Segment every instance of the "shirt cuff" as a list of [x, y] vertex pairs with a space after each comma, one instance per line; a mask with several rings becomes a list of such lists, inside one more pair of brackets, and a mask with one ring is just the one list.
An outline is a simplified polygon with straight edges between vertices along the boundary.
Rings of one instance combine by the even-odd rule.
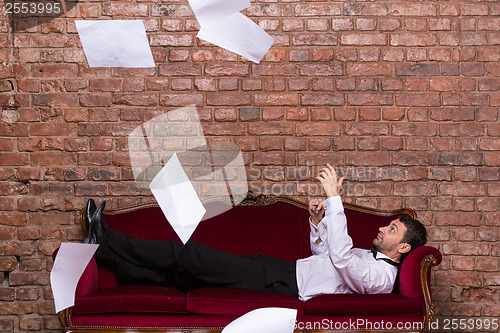
[[323, 203], [323, 205], [325, 208], [325, 216], [332, 214], [336, 212], [343, 212], [343, 206], [342, 201], [340, 196], [333, 196], [335, 197], [330, 197], [326, 199]]
[[312, 221], [311, 217], [309, 217], [310, 229], [311, 233], [314, 234], [319, 235], [319, 231], [321, 223], [321, 221], [319, 222], [317, 226], [312, 223]]
[[319, 222], [317, 226], [316, 226], [312, 223], [311, 218], [309, 218], [311, 235], [318, 237], [324, 236], [326, 233], [326, 224], [325, 224], [323, 219]]

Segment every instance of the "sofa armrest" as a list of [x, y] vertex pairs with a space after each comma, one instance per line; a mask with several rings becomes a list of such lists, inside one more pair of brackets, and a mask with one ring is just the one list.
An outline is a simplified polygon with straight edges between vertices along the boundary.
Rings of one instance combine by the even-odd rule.
[[[85, 296], [90, 294], [98, 290], [99, 282], [98, 269], [96, 261], [93, 257], [91, 259], [84, 271], [78, 282], [75, 294], [76, 298]], [[52, 256], [55, 261], [57, 254], [59, 249], [56, 249]]]
[[431, 268], [440, 264], [442, 260], [442, 256], [439, 250], [430, 246], [422, 246], [413, 250], [403, 261], [399, 274], [399, 294], [419, 300], [422, 305], [422, 310], [426, 318], [426, 324], [430, 319], [432, 322], [434, 315], [434, 311], [431, 298], [430, 282], [431, 274]]

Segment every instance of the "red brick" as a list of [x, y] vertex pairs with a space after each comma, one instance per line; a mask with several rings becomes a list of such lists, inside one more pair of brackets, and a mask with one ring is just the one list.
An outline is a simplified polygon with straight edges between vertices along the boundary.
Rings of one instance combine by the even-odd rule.
[[240, 64], [236, 65], [236, 64], [227, 65], [223, 64], [215, 64], [211, 65], [207, 65], [205, 68], [205, 73], [211, 76], [247, 76], [249, 72], [249, 65], [245, 64]]
[[485, 196], [485, 191], [484, 187], [479, 184], [439, 184], [439, 192], [444, 195], [461, 196]]
[[380, 120], [380, 113], [381, 113], [379, 108], [366, 108], [364, 109], [360, 109], [358, 113], [359, 115], [359, 119], [363, 121], [378, 120]]
[[358, 61], [357, 50], [355, 49], [346, 48], [342, 48], [336, 51], [336, 60], [343, 62], [351, 62]]
[[368, 64], [359, 63], [357, 64], [347, 64], [347, 74], [351, 76], [387, 76], [392, 74], [392, 65], [386, 63], [376, 64], [366, 63]]
[[[280, 94], [256, 94], [254, 98], [255, 100], [255, 105], [259, 105], [264, 106], [268, 105], [277, 106], [284, 106], [289, 105], [293, 106], [299, 104], [299, 95], [295, 93], [282, 93]], [[242, 105], [244, 104], [239, 104]]]
[[372, 151], [376, 151], [380, 150], [380, 140], [377, 138], [361, 138], [357, 140], [357, 144], [358, 150]]
[[193, 76], [202, 74], [202, 69], [201, 65], [197, 64], [181, 63], [180, 64], [177, 63], [165, 64], [159, 66], [159, 76], [165, 76], [169, 77], [174, 76]]
[[257, 65], [253, 64], [251, 68], [253, 76], [295, 76], [296, 72], [296, 66], [288, 64], [261, 64]]
[[58, 123], [45, 123], [39, 122], [41, 123], [33, 123], [29, 125], [30, 135], [35, 136], [69, 136], [76, 133], [77, 124], [68, 123], [70, 124]]
[[366, 31], [375, 30], [377, 25], [377, 21], [376, 19], [366, 18], [358, 18], [356, 21], [356, 29], [359, 30]]
[[490, 166], [500, 166], [500, 153], [485, 153], [484, 156], [484, 161], [485, 165]]
[[353, 34], [346, 33], [341, 36], [341, 45], [368, 46], [373, 46], [377, 45], [380, 46], [387, 45], [387, 38], [385, 34], [365, 33], [362, 34], [358, 33], [351, 33]]
[[31, 71], [31, 77], [40, 77], [44, 78], [53, 77], [58, 77], [66, 79], [69, 78], [76, 77], [78, 73], [77, 65], [73, 64], [45, 64], [41, 65], [33, 65]]
[[31, 163], [38, 166], [61, 166], [76, 165], [76, 155], [72, 153], [68, 152], [63, 152], [47, 151], [45, 152], [39, 152], [31, 153]]
[[279, 17], [286, 16], [291, 16], [292, 10], [291, 6], [287, 4], [262, 4], [262, 5], [258, 4], [251, 7], [247, 10], [247, 15], [250, 16], [279, 16]]
[[338, 41], [337, 40], [337, 36], [333, 35], [316, 33], [318, 34], [304, 34], [296, 35], [292, 37], [292, 44], [296, 46], [333, 46], [337, 45]]
[[43, 94], [38, 94], [33, 96], [33, 105], [38, 106], [63, 106], [74, 107], [78, 106], [78, 101], [76, 95], [65, 94], [61, 93], [47, 93]]
[[361, 78], [356, 80], [357, 82], [357, 90], [360, 91], [377, 91], [378, 89], [378, 79], [374, 78]]
[[343, 15], [364, 16], [379, 16], [383, 17], [388, 14], [387, 5], [382, 3], [344, 3], [343, 8]]
[[305, 76], [336, 76], [343, 75], [343, 67], [339, 64], [323, 65], [317, 64], [319, 65], [301, 65], [299, 68], [300, 75]]
[[352, 165], [356, 166], [361, 165], [369, 166], [380, 165], [386, 165], [390, 164], [390, 156], [388, 152], [357, 152], [355, 153], [351, 153], [346, 156], [346, 165]]
[[342, 160], [342, 155], [337, 152], [309, 152], [307, 153], [299, 154], [298, 165], [317, 166], [323, 167], [328, 163], [332, 165], [340, 165]]
[[16, 226], [21, 226], [26, 224], [27, 222], [27, 218], [25, 213], [17, 212], [0, 212], [0, 220], [2, 221], [1, 225]]
[[486, 4], [475, 3], [471, 4], [464, 3], [462, 4], [461, 5], [461, 11], [462, 15], [470, 16], [470, 15], [474, 16], [483, 15], [488, 15], [488, 5]]
[[[9, 276], [9, 282], [11, 286], [30, 285], [44, 285], [49, 283], [49, 278], [48, 274], [40, 272], [12, 272]], [[30, 313], [31, 311], [25, 309], [22, 313]], [[28, 302], [31, 303], [33, 302]]]
[[354, 27], [353, 20], [349, 18], [333, 18], [332, 21], [332, 30], [337, 31], [344, 31], [353, 30]]
[[399, 19], [391, 18], [382, 18], [380, 19], [379, 20], [379, 26], [381, 31], [394, 31], [401, 27], [401, 22]]
[[440, 101], [439, 94], [435, 93], [403, 93], [401, 94], [396, 94], [396, 105], [403, 106], [440, 106], [441, 102]]
[[337, 90], [344, 91], [348, 90], [349, 91], [354, 91], [356, 87], [356, 79], [354, 78], [347, 78], [345, 79], [336, 79], [335, 81]]
[[398, 3], [389, 5], [389, 12], [394, 16], [437, 16], [437, 6], [433, 4], [429, 4], [421, 3], [423, 4], [411, 3]]
[[154, 94], [145, 94], [139, 93], [137, 94], [115, 94], [112, 99], [113, 104], [123, 105], [138, 106], [154, 106], [158, 104], [158, 95]]
[[82, 94], [81, 96], [80, 94], [80, 105], [86, 107], [96, 107], [107, 106], [111, 106], [112, 102], [112, 97], [110, 94], [98, 95], [97, 94], [87, 95]]
[[403, 76], [416, 76], [420, 77], [425, 76], [436, 76], [440, 74], [439, 64], [427, 63], [417, 63], [415, 64], [406, 64], [396, 65], [396, 74]]
[[117, 79], [92, 79], [90, 80], [89, 81], [89, 89], [90, 91], [111, 92], [116, 92], [121, 90], [121, 80]]
[[454, 81], [452, 78], [442, 77], [440, 78], [432, 78], [429, 80], [430, 86], [430, 90], [435, 91], [452, 91], [454, 87]]
[[381, 142], [382, 142], [382, 147], [386, 150], [399, 150], [403, 149], [404, 145], [404, 141], [403, 139], [395, 138], [383, 138]]
[[[486, 48], [481, 48], [478, 50], [477, 59], [479, 61], [497, 62], [500, 61], [500, 51], [499, 51], [495, 48], [490, 48], [484, 47]], [[486, 64], [485, 68], [489, 69], [487, 68], [493, 67], [492, 64]], [[488, 70], [485, 71], [488, 73]]]
[[144, 17], [148, 15], [148, 4], [137, 4], [137, 5], [125, 3], [105, 3], [102, 7], [102, 14], [104, 15], [116, 17], [118, 16], [131, 17]]
[[313, 108], [315, 109], [311, 109], [311, 120], [314, 121], [328, 121], [332, 119], [331, 112], [331, 110], [327, 108]]
[[445, 18], [433, 18], [429, 19], [429, 30], [433, 31], [434, 30], [451, 30], [451, 19]]
[[311, 151], [329, 151], [331, 148], [332, 143], [332, 139], [330, 138], [310, 138], [312, 139], [308, 139], [308, 146]]
[[300, 17], [303, 16], [324, 16], [341, 15], [341, 9], [340, 4], [300, 4], [295, 6], [295, 14]]
[[[165, 106], [176, 106], [183, 107], [190, 104], [201, 105], [203, 104], [203, 94], [185, 93], [183, 94], [160, 94], [160, 105]], [[231, 104], [217, 104], [220, 105], [233, 105]]]
[[39, 92], [40, 90], [40, 84], [39, 80], [27, 79], [21, 79], [17, 80], [18, 87], [20, 91], [29, 92]]
[[460, 12], [460, 4], [458, 3], [444, 3], [439, 5], [439, 11], [440, 15], [451, 16], [458, 16]]
[[282, 151], [284, 146], [284, 139], [280, 138], [272, 137], [261, 137], [259, 140], [259, 145], [260, 151]]
[[315, 61], [329, 61], [333, 60], [334, 56], [334, 51], [330, 49], [316, 49], [316, 48], [312, 50], [312, 60]]
[[392, 105], [394, 102], [392, 96], [388, 94], [372, 93], [349, 93], [347, 98], [350, 105], [367, 106], [375, 106]]
[[381, 82], [381, 86], [382, 90], [387, 91], [398, 91], [403, 90], [403, 85], [401, 80], [399, 79], [382, 79]]
[[248, 129], [249, 134], [256, 135], [287, 135], [285, 136], [291, 135], [293, 131], [293, 127], [291, 124], [281, 123], [250, 123]]
[[[272, 62], [278, 62], [285, 61], [287, 58], [287, 50], [285, 49], [270, 49], [266, 54], [264, 59], [267, 61]], [[271, 29], [267, 29], [268, 32]]]
[[402, 33], [398, 34], [390, 34], [390, 46], [405, 46], [409, 47], [416, 46], [435, 46], [437, 43], [437, 39], [434, 34], [426, 33]]
[[296, 135], [301, 136], [336, 136], [340, 135], [341, 128], [340, 124], [332, 123], [333, 124], [321, 123], [317, 123], [309, 122], [307, 123], [301, 123], [296, 125]]
[[429, 29], [428, 25], [427, 18], [409, 18], [405, 19], [405, 30], [410, 31], [425, 31]]
[[244, 124], [234, 123], [213, 123], [209, 124], [203, 124], [203, 130], [206, 135], [244, 135], [245, 131]]
[[407, 115], [409, 121], [412, 122], [424, 122], [429, 120], [429, 113], [428, 109], [424, 108], [412, 108], [408, 110]]
[[301, 96], [301, 104], [304, 105], [318, 106], [331, 105], [342, 105], [344, 102], [344, 98], [343, 94], [327, 93], [302, 93]]

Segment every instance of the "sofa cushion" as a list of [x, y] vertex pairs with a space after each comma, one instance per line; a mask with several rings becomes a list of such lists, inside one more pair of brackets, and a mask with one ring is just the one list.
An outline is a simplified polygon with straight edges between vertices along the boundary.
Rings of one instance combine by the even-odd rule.
[[114, 313], [132, 312], [139, 313], [187, 313], [185, 294], [176, 289], [166, 287], [147, 285], [124, 285], [117, 287], [101, 290], [87, 296], [75, 299], [75, 305], [71, 311], [75, 314], [91, 314]]
[[187, 308], [188, 312], [198, 314], [223, 315], [231, 315], [240, 316], [250, 311], [264, 307], [281, 307], [298, 309], [300, 313], [303, 303], [293, 296], [283, 294], [268, 292], [255, 291], [240, 289], [210, 287], [212, 288], [201, 288], [189, 292], [187, 296]]
[[359, 294], [330, 294], [317, 296], [304, 303], [304, 315], [365, 315], [369, 316], [384, 315], [397, 315], [401, 314], [410, 315], [417, 315], [421, 314], [420, 305], [417, 299], [394, 294], [361, 295]]

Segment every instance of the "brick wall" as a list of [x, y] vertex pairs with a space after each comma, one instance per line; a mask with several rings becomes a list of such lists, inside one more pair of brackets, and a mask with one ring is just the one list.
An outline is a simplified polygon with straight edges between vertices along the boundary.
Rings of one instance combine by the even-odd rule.
[[[500, 196], [500, 113], [500, 4], [496, 1], [391, 1], [361, 2], [270, 0], [256, 1], [245, 13], [275, 38], [275, 43], [259, 66], [195, 38], [198, 25], [185, 1], [145, 2], [81, 1], [63, 17], [34, 26], [29, 20], [17, 21], [13, 30], [2, 3], [0, 7], [0, 332], [57, 331], [60, 327], [55, 315], [49, 283], [52, 251], [63, 241], [76, 242], [84, 238], [76, 217], [89, 196], [107, 198], [110, 208], [154, 200], [148, 192], [136, 188], [131, 175], [126, 136], [136, 125], [168, 110], [196, 103], [207, 137], [235, 142], [243, 150], [252, 187], [270, 192], [285, 192], [304, 199], [306, 192], [317, 190], [311, 177], [298, 175], [289, 170], [313, 169], [328, 162], [338, 166], [350, 179], [344, 200], [383, 209], [414, 208], [430, 233], [430, 244], [439, 248], [445, 256], [442, 265], [433, 273], [433, 292], [437, 314], [453, 318], [492, 317], [500, 313], [499, 208]], [[73, 18], [144, 19], [157, 67], [153, 69], [88, 68], [76, 31]]]

